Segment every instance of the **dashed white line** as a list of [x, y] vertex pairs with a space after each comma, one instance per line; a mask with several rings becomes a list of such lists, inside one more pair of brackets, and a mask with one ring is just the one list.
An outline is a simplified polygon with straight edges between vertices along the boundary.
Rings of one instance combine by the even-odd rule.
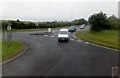
[[77, 40], [77, 42], [81, 42], [81, 40]]
[[69, 39], [73, 41], [75, 40], [73, 39]]
[[45, 35], [43, 36], [47, 36], [49, 35]]
[[102, 46], [100, 46], [100, 47], [108, 49], [115, 50], [113, 49], [108, 47]]
[[[99, 45], [92, 43], [88, 43], [95, 46], [104, 48], [112, 50], [119, 51], [118, 49], [115, 49], [104, 46]], [[86, 42], [85, 41], [85, 43], [86, 43]]]
[[93, 45], [99, 47], [101, 46], [91, 43], [91, 45]]
[[57, 35], [59, 34], [55, 34], [53, 35]]
[[76, 31], [74, 34], [73, 32], [73, 37], [77, 39], [76, 35], [75, 37]]
[[52, 32], [55, 33], [55, 31]]
[[55, 36], [50, 36], [53, 37]]
[[87, 44], [91, 44], [89, 42], [85, 42]]

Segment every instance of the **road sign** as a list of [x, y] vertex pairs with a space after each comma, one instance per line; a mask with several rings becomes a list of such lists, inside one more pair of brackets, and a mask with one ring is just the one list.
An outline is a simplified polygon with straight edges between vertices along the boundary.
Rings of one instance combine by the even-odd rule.
[[11, 32], [12, 28], [9, 24], [7, 27], [8, 32], [7, 30], [7, 37], [8, 43], [8, 47], [12, 46], [11, 45], [12, 33]]
[[38, 23], [36, 23], [36, 26], [38, 26]]
[[8, 25], [7, 28], [8, 31], [12, 29], [10, 25]]
[[51, 32], [51, 28], [48, 28], [48, 32]]

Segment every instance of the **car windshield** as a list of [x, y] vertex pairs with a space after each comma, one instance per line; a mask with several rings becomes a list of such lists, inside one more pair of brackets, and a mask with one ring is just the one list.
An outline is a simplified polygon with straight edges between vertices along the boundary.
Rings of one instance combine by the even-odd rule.
[[68, 34], [68, 32], [66, 31], [60, 31], [59, 34]]

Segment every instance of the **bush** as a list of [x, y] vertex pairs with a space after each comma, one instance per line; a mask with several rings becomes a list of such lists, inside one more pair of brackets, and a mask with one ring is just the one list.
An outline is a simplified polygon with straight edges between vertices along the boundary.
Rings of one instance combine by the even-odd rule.
[[77, 25], [88, 24], [88, 22], [83, 18], [79, 19], [74, 19], [76, 20], [72, 21], [72, 25]]
[[110, 29], [110, 26], [107, 20], [107, 18], [106, 14], [103, 13], [103, 12], [99, 12], [101, 13], [94, 14], [89, 17], [89, 22], [91, 26], [90, 30], [91, 28], [91, 31], [99, 31], [107, 29]]
[[25, 21], [20, 21], [18, 18], [15, 22], [15, 20], [8, 20], [10, 21], [6, 20], [2, 21], [3, 25], [2, 23], [3, 26], [1, 27], [4, 29], [6, 29], [8, 24], [11, 23], [12, 25], [11, 24], [13, 30], [14, 29], [31, 29], [31, 28], [35, 29], [39, 27], [40, 28], [51, 28], [62, 27], [74, 25], [78, 25], [83, 24], [81, 23], [87, 24], [87, 21], [83, 19], [76, 20], [71, 22], [65, 21], [66, 22], [60, 21], [46, 22], [38, 22], [38, 27], [36, 27], [36, 23], [35, 22]]
[[111, 24], [111, 29], [115, 30], [120, 29], [119, 25], [120, 27], [120, 24], [119, 19], [115, 16], [113, 15], [108, 18], [108, 19], [110, 26]]

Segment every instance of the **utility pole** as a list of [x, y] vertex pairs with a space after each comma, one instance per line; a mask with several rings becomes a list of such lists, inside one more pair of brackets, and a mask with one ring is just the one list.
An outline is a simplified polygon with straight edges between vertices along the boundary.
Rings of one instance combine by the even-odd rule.
[[71, 9], [71, 27], [72, 25], [72, 21], [73, 17], [72, 14], [73, 16], [73, 11]]

